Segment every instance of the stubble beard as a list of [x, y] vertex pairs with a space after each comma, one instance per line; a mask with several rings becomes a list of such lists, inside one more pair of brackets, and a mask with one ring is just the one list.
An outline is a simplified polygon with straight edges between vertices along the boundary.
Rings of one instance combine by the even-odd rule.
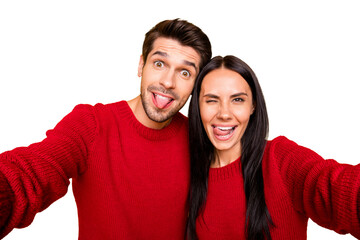
[[151, 106], [151, 97], [150, 92], [146, 92], [145, 89], [141, 88], [141, 94], [140, 94], [143, 107], [146, 114], [149, 119], [155, 122], [160, 123], [164, 122], [168, 120], [174, 116], [183, 106], [185, 103], [183, 104], [179, 103], [175, 106], [172, 106], [172, 109], [168, 110], [169, 109], [161, 109], [155, 108]]

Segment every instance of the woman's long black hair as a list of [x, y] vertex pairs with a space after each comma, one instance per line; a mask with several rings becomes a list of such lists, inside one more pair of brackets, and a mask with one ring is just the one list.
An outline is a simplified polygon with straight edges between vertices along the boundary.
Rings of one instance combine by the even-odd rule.
[[202, 214], [206, 199], [210, 164], [215, 160], [214, 147], [210, 141], [204, 129], [200, 115], [199, 104], [199, 95], [203, 79], [209, 72], [223, 67], [238, 73], [244, 78], [251, 88], [255, 110], [251, 116], [247, 127], [241, 140], [242, 149], [241, 158], [242, 171], [244, 180], [244, 186], [246, 201], [246, 221], [245, 232], [248, 240], [271, 239], [270, 232], [270, 226], [273, 225], [270, 215], [265, 202], [263, 177], [262, 168], [262, 160], [269, 128], [268, 117], [265, 102], [261, 88], [255, 75], [251, 68], [244, 62], [238, 58], [233, 56], [217, 56], [212, 59], [204, 68], [197, 77], [189, 107], [189, 129], [191, 168], [191, 188], [189, 196], [190, 209], [187, 230], [189, 239], [197, 239], [196, 232], [196, 218]]

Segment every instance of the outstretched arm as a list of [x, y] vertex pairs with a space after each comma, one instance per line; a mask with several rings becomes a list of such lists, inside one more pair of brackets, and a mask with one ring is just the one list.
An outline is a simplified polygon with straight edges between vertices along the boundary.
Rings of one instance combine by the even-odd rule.
[[86, 167], [86, 161], [88, 154], [91, 149], [96, 129], [96, 123], [92, 107], [87, 105], [79, 105], [68, 115], [52, 130], [47, 132], [47, 137], [41, 142], [33, 144], [28, 147], [22, 147], [0, 154], [0, 205], [1, 209], [0, 214], [0, 239], [7, 234], [14, 228], [19, 228], [28, 226], [33, 220], [36, 213], [45, 209], [53, 202], [63, 196], [67, 191], [69, 183], [69, 178], [75, 177], [85, 171]]
[[335, 231], [339, 233], [350, 233], [357, 238], [360, 238], [360, 164], [355, 166], [344, 164], [340, 164], [333, 160], [325, 160], [311, 150], [300, 146], [295, 143], [284, 138], [282, 138], [275, 147], [276, 155], [281, 157], [278, 162], [281, 175], [287, 187], [295, 209], [305, 214], [318, 224], [324, 227]]

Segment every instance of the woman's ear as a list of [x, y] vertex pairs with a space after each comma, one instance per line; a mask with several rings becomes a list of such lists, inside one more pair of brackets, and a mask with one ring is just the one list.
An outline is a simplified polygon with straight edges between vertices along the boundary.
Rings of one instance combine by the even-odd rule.
[[251, 115], [254, 113], [255, 109], [256, 108], [254, 104], [253, 104], [251, 112], [250, 116]]

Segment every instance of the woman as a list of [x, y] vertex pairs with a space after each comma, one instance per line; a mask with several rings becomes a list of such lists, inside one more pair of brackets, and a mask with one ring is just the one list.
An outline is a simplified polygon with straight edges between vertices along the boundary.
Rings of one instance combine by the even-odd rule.
[[268, 116], [262, 91], [255, 75], [248, 65], [234, 56], [227, 56], [223, 58], [218, 56], [212, 59], [199, 75], [193, 91], [189, 112], [191, 172], [190, 210], [187, 230], [189, 239], [306, 239], [307, 222], [309, 217], [320, 225], [340, 233], [350, 233], [360, 239], [360, 165], [354, 166], [338, 163], [333, 160], [326, 161], [314, 152], [298, 145], [284, 137], [278, 137], [271, 141], [266, 140], [268, 132]]

